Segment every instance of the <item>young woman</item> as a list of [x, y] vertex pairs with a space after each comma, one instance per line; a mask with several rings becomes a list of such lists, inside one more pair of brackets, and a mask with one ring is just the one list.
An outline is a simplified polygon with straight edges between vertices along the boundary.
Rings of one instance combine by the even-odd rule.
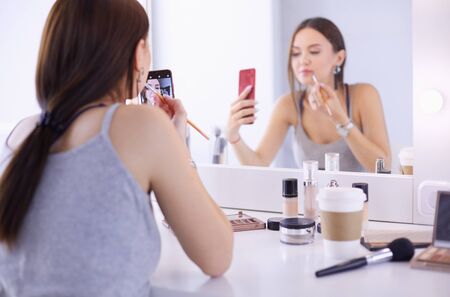
[[252, 87], [248, 87], [231, 106], [227, 128], [227, 136], [241, 164], [266, 166], [271, 163], [285, 138], [289, 127], [293, 126], [295, 130], [295, 154], [300, 166], [302, 160], [318, 160], [321, 168], [324, 168], [324, 154], [328, 152], [340, 153], [340, 169], [346, 171], [374, 171], [376, 158], [383, 158], [389, 168], [391, 158], [388, 138], [381, 101], [377, 91], [372, 85], [361, 83], [348, 85], [343, 82], [346, 54], [344, 40], [338, 28], [329, 20], [322, 18], [312, 18], [304, 21], [297, 27], [292, 36], [289, 52], [288, 73], [291, 92], [279, 98], [271, 117], [267, 130], [256, 150], [247, 146], [238, 133], [241, 125], [250, 123], [255, 120], [255, 100], [245, 100]]
[[189, 152], [183, 142], [186, 122], [186, 114], [179, 100], [169, 101], [174, 114], [171, 120], [161, 109], [149, 106], [124, 106], [125, 98], [135, 97], [143, 88], [150, 63], [150, 53], [147, 38], [149, 24], [147, 14], [136, 0], [57, 0], [48, 17], [42, 37], [36, 76], [37, 97], [42, 110], [42, 117], [24, 120], [12, 134], [8, 143], [12, 150], [12, 157], [1, 176], [0, 187], [0, 285], [4, 296], [150, 296], [150, 275], [155, 270], [160, 254], [160, 240], [148, 193], [153, 192], [164, 215], [188, 256], [209, 276], [219, 276], [228, 269], [232, 257], [232, 229], [227, 219], [205, 190], [195, 169], [191, 165]]

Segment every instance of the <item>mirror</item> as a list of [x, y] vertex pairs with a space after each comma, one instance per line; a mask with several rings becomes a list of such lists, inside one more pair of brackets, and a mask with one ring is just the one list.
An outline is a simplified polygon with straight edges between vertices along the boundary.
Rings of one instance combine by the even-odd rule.
[[[381, 98], [391, 147], [393, 173], [398, 172], [398, 153], [401, 147], [412, 146], [412, 31], [411, 26], [412, 0], [364, 2], [353, 0], [334, 1], [330, 0], [286, 0], [282, 1], [260, 0], [229, 0], [225, 1], [180, 0], [152, 1], [150, 9], [152, 28], [153, 69], [168, 68], [172, 70], [177, 97], [182, 99], [191, 119], [212, 136], [214, 126], [225, 127], [230, 105], [237, 97], [239, 69], [256, 68], [256, 99], [259, 103], [258, 117], [255, 124], [241, 128], [241, 136], [251, 147], [255, 148], [267, 126], [275, 100], [289, 91], [287, 76], [287, 65], [289, 41], [292, 33], [297, 25], [306, 18], [321, 16], [332, 20], [342, 32], [347, 47], [347, 57], [344, 80], [348, 83], [366, 82], [376, 86]], [[211, 163], [211, 145], [191, 130], [191, 153], [198, 163]], [[292, 131], [290, 131], [282, 148], [272, 166], [281, 167], [298, 167], [292, 156]], [[239, 164], [232, 149], [228, 147], [228, 163], [234, 165]]]

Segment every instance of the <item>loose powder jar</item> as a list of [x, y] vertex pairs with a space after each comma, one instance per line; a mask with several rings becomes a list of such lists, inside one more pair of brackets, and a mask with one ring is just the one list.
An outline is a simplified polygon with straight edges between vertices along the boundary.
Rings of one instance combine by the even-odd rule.
[[280, 241], [283, 243], [295, 245], [300, 245], [312, 243], [314, 241], [315, 225], [315, 221], [311, 219], [305, 218], [287, 218], [280, 221]]

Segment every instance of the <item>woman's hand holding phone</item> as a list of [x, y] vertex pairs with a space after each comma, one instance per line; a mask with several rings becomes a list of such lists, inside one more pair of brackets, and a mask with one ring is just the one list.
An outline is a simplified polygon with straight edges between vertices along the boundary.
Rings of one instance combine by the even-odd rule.
[[258, 103], [254, 100], [250, 100], [246, 99], [251, 92], [253, 86], [249, 85], [243, 91], [239, 96], [237, 100], [232, 103], [228, 119], [226, 135], [229, 142], [233, 144], [238, 142], [240, 138], [239, 131], [240, 127], [245, 124], [250, 124], [254, 122], [256, 118], [254, 114], [258, 111], [254, 106]]

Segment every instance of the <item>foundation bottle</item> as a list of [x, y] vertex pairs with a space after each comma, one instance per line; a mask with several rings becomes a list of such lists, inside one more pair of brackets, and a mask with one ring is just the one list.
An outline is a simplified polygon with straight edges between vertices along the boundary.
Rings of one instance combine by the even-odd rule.
[[367, 230], [368, 226], [368, 209], [369, 203], [368, 188], [368, 184], [366, 183], [353, 183], [352, 186], [353, 188], [357, 188], [361, 189], [364, 193], [365, 194], [365, 198], [363, 206], [363, 221], [362, 232], [364, 236], [364, 232]]
[[304, 211], [304, 217], [311, 219], [316, 220], [317, 216], [317, 201], [316, 197], [318, 192], [318, 182], [316, 177], [318, 169], [318, 161], [303, 161], [304, 179], [303, 183]]
[[289, 179], [283, 179], [282, 184], [282, 207], [283, 217], [287, 218], [294, 217], [298, 217], [298, 181], [294, 177]]

